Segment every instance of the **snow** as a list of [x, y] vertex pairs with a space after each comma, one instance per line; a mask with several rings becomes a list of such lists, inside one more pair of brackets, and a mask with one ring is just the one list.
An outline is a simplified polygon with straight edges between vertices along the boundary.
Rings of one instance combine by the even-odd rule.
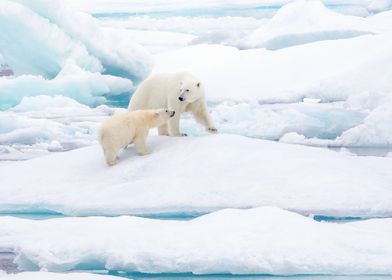
[[66, 274], [46, 272], [26, 272], [14, 274], [1, 274], [0, 270], [0, 279], [3, 280], [117, 280], [124, 279], [119, 277], [98, 275], [89, 273], [66, 273]]
[[178, 138], [150, 136], [147, 143], [153, 154], [143, 157], [138, 157], [132, 146], [121, 156], [118, 164], [111, 169], [105, 164], [102, 151], [98, 145], [62, 153], [53, 154], [23, 162], [12, 162], [2, 166], [2, 173], [8, 175], [0, 177], [1, 212], [57, 212], [69, 215], [112, 215], [125, 214], [200, 213], [229, 207], [244, 208], [269, 205], [273, 205], [305, 214], [316, 214], [332, 216], [384, 217], [392, 214], [392, 208], [390, 202], [392, 198], [390, 183], [392, 179], [391, 158], [358, 157], [337, 153], [333, 151], [317, 148], [285, 144], [233, 135], [211, 135], [213, 136]]
[[[364, 74], [369, 66], [380, 66], [381, 70], [375, 69], [375, 76], [384, 70], [389, 72], [390, 59], [387, 55], [387, 50], [392, 44], [392, 37], [385, 35], [367, 35], [351, 39], [327, 41], [322, 41], [274, 51], [268, 51], [260, 49], [240, 51], [234, 48], [217, 45], [200, 45], [187, 47], [158, 55], [154, 72], [173, 72], [185, 70], [192, 72], [199, 76], [207, 88], [207, 99], [212, 102], [220, 102], [226, 100], [262, 102], [262, 103], [295, 102], [305, 97], [318, 98], [324, 102], [339, 101], [344, 100], [352, 93], [359, 88], [363, 91], [390, 91], [390, 83], [386, 83], [386, 75], [382, 75], [380, 82], [376, 79], [367, 79], [357, 80], [359, 73]], [[356, 82], [353, 89], [346, 92], [339, 88], [335, 90], [328, 90], [333, 86], [332, 82], [346, 81], [344, 85], [352, 85], [355, 78]], [[331, 85], [320, 86], [320, 84], [327, 83], [331, 80]], [[331, 52], [335, 55], [324, 55]], [[336, 81], [338, 75], [340, 80]]]
[[17, 253], [15, 261], [21, 269], [42, 269], [50, 271], [65, 271], [78, 268], [151, 273], [180, 273], [191, 272], [195, 274], [261, 274], [284, 275], [313, 274], [392, 274], [392, 243], [390, 237], [392, 226], [392, 219], [381, 219], [343, 224], [317, 222], [310, 218], [273, 207], [261, 207], [247, 210], [226, 209], [188, 221], [157, 220], [127, 216], [113, 218], [97, 217], [52, 219], [38, 221], [7, 217], [0, 217], [0, 246], [11, 248]]

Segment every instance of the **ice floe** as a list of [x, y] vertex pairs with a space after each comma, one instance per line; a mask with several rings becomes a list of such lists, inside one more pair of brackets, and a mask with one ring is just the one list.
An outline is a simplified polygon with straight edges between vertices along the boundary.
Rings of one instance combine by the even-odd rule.
[[124, 278], [117, 277], [100, 275], [88, 273], [62, 273], [40, 272], [26, 272], [14, 274], [2, 274], [0, 270], [0, 279], [5, 280], [119, 280]]
[[74, 100], [63, 96], [49, 96], [44, 95], [32, 97], [24, 97], [18, 105], [7, 111], [0, 112], [0, 160], [20, 160], [27, 159], [49, 153], [49, 152], [64, 151], [97, 143], [96, 132], [100, 123], [109, 115], [114, 113], [115, 109], [102, 105], [93, 109]]
[[65, 218], [37, 221], [8, 217], [0, 217], [0, 247], [7, 247], [17, 253], [15, 260], [20, 269], [58, 271], [66, 271], [76, 269], [102, 269], [132, 272], [157, 273], [178, 273], [191, 272], [195, 274], [261, 274], [284, 275], [313, 274], [392, 274], [392, 242], [390, 238], [392, 227], [392, 219], [380, 219], [342, 224], [317, 222], [311, 218], [272, 207], [262, 207], [246, 210], [226, 209], [188, 221], [157, 220], [127, 216], [113, 218], [103, 217]]
[[23, 75], [13, 78], [0, 78], [0, 110], [8, 109], [15, 106], [21, 102], [24, 97], [43, 95], [51, 96], [60, 95], [70, 97], [81, 103], [92, 106], [96, 106], [103, 103], [107, 103], [107, 99], [123, 94], [129, 96], [129, 92], [133, 89], [133, 83], [127, 79], [110, 75], [103, 75], [98, 72], [93, 73], [83, 70], [70, 60], [54, 79], [46, 79], [41, 76]]

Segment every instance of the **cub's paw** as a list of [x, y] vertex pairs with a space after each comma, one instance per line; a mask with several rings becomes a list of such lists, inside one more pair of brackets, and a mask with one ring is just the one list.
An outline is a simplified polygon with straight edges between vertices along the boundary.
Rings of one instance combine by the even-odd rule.
[[180, 137], [181, 136], [184, 137], [189, 136], [185, 133], [181, 133]]
[[211, 133], [217, 133], [218, 131], [218, 129], [214, 127], [211, 127], [207, 128], [207, 131]]
[[149, 150], [145, 150], [143, 151], [138, 151], [138, 155], [143, 156], [147, 155], [151, 153]]

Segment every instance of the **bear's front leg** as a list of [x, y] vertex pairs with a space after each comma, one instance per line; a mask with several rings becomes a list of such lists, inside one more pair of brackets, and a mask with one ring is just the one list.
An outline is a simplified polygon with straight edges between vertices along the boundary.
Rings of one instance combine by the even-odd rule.
[[180, 126], [179, 121], [180, 123], [180, 110], [176, 111], [176, 112], [175, 116], [171, 118], [168, 122], [168, 128], [170, 137], [171, 136], [181, 137], [182, 136], [186, 136], [186, 134], [182, 134], [180, 131]]
[[139, 136], [134, 139], [134, 143], [136, 150], [139, 155], [146, 155], [150, 153], [150, 152], [147, 148], [145, 144], [146, 136]]
[[188, 112], [191, 112], [197, 122], [205, 126], [207, 131], [211, 133], [217, 133], [219, 129], [217, 129], [212, 121], [207, 109], [206, 104], [204, 99], [202, 99], [190, 104], [187, 109]]

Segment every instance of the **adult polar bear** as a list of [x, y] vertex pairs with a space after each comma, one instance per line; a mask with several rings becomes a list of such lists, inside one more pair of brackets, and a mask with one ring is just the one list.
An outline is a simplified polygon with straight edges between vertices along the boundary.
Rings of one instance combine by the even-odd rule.
[[166, 124], [158, 127], [159, 135], [182, 136], [186, 135], [181, 133], [179, 124], [180, 118], [182, 112], [191, 112], [196, 120], [200, 123], [205, 126], [208, 131], [212, 133], [216, 133], [217, 129], [213, 123], [207, 109], [205, 99], [204, 88], [199, 79], [187, 72], [180, 72], [173, 74], [154, 74], [141, 83], [132, 97], [128, 109], [131, 111], [143, 109], [147, 109], [168, 108], [168, 110], [176, 112], [175, 116]]

